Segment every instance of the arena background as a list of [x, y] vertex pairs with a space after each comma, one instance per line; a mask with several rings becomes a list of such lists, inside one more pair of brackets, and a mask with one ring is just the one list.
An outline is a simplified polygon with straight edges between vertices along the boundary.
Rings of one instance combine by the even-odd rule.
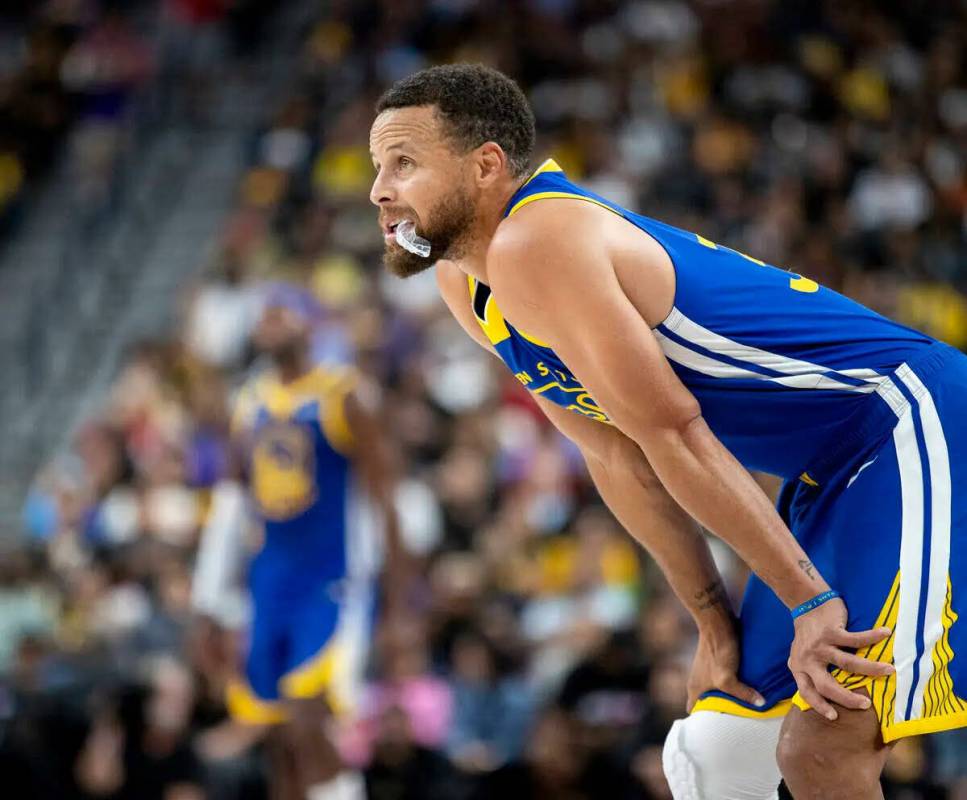
[[[357, 360], [387, 391], [386, 431], [401, 453], [399, 505], [415, 570], [406, 619], [376, 635], [362, 711], [345, 745], [365, 771], [372, 800], [514, 797], [508, 775], [531, 773], [558, 798], [666, 798], [659, 748], [671, 720], [683, 714], [693, 629], [651, 565], [602, 508], [572, 447], [548, 427], [512, 376], [463, 335], [441, 306], [431, 272], [403, 284], [380, 271], [382, 240], [367, 195], [373, 173], [366, 145], [374, 100], [394, 80], [430, 63], [478, 60], [504, 69], [525, 87], [539, 122], [539, 158], [552, 155], [579, 181], [623, 204], [813, 278], [963, 349], [967, 343], [967, 6], [959, 0], [693, 0], [332, 0], [101, 0], [7, 0], [0, 11], [0, 523], [0, 794], [5, 798], [266, 798], [265, 758], [226, 729], [222, 690], [244, 630], [245, 598], [240, 588], [198, 608], [192, 593], [193, 565], [213, 486], [226, 468], [226, 418], [234, 389], [262, 365], [249, 340], [263, 285], [280, 279], [311, 288], [327, 309], [315, 342], [320, 359]], [[967, 798], [967, 733], [901, 740], [884, 775], [887, 798]], [[716, 552], [737, 594], [744, 573], [721, 547]], [[119, 789], [103, 777], [123, 761], [128, 767]]]

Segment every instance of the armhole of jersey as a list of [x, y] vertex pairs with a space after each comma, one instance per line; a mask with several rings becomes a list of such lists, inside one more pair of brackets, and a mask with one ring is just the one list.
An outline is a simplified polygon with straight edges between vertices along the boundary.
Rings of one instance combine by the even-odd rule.
[[355, 443], [355, 438], [349, 425], [345, 407], [346, 400], [358, 382], [358, 376], [352, 371], [335, 376], [329, 384], [322, 390], [320, 424], [328, 442], [338, 452], [346, 456], [352, 453]]
[[[471, 311], [477, 323], [483, 331], [489, 341], [494, 346], [512, 336], [507, 324], [492, 298], [489, 287], [468, 274], [468, 281]], [[478, 294], [482, 285], [488, 293], [482, 308], [478, 308]], [[542, 344], [537, 340], [522, 333], [526, 339], [537, 344]]]

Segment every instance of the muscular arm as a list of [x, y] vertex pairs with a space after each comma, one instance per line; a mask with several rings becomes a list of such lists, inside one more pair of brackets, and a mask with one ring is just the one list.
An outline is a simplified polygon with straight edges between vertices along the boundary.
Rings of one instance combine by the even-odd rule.
[[[739, 656], [734, 637], [724, 634], [726, 627], [709, 621], [730, 619], [726, 604], [711, 602], [712, 614], [702, 615], [720, 587], [705, 545], [681, 508], [726, 540], [790, 608], [828, 588], [756, 482], [715, 437], [701, 417], [698, 403], [675, 376], [644, 319], [622, 290], [606, 249], [584, 214], [560, 213], [546, 216], [537, 248], [531, 236], [499, 243], [496, 259], [488, 259], [488, 280], [504, 313], [552, 346], [624, 434], [614, 448], [597, 448], [589, 439], [582, 444], [591, 473], [605, 501], [630, 531], [649, 547], [703, 630], [689, 682], [690, 704], [707, 688], [718, 688], [759, 706], [765, 701], [737, 679]], [[852, 709], [867, 707], [870, 701], [840, 686], [827, 672], [829, 663], [863, 675], [885, 675], [891, 668], [844, 651], [880, 641], [891, 632], [887, 628], [852, 633], [845, 630], [847, 611], [842, 601], [834, 601], [796, 620], [796, 634], [788, 663], [804, 699], [832, 721], [838, 714], [826, 698]], [[437, 270], [441, 291], [461, 325], [484, 346], [489, 346], [471, 314], [463, 276], [451, 264]], [[550, 409], [558, 422], [567, 427], [577, 415]], [[573, 208], [575, 201], [554, 201]], [[580, 441], [581, 434], [566, 431]]]
[[[764, 701], [754, 689], [740, 682], [737, 677], [739, 655], [733, 613], [705, 539], [698, 526], [667, 493], [638, 446], [617, 429], [565, 410], [537, 396], [539, 406], [557, 428], [578, 445], [599, 493], [612, 512], [630, 534], [646, 548], [659, 565], [673, 590], [694, 617], [700, 633], [699, 645], [688, 682], [689, 708], [709, 689], [719, 689], [752, 704], [761, 705]], [[444, 299], [465, 331], [486, 349], [494, 351], [471, 312], [466, 277], [452, 264], [441, 262], [437, 268], [437, 279]]]
[[[553, 213], [525, 208], [517, 216], [531, 216], [499, 230], [488, 256], [488, 277], [497, 302], [507, 317], [550, 344], [618, 427], [639, 446], [669, 494], [696, 519], [727, 542], [790, 608], [828, 588], [758, 485], [712, 433], [702, 417], [698, 403], [673, 372], [648, 325], [625, 294], [614, 271], [597, 213], [607, 213], [580, 201], [555, 200]], [[642, 280], [647, 280], [649, 264], [642, 263]]]
[[558, 430], [577, 444], [583, 455], [590, 475], [601, 497], [625, 529], [646, 548], [661, 568], [673, 590], [691, 614], [700, 630], [708, 632], [724, 624], [731, 628], [733, 621], [732, 609], [706, 540], [699, 526], [671, 497], [662, 485], [639, 448], [619, 431], [565, 410], [541, 398], [537, 398], [539, 405]]
[[[691, 613], [700, 629], [710, 631], [724, 623], [732, 628], [732, 611], [705, 539], [698, 526], [669, 495], [657, 478], [640, 448], [618, 430], [565, 410], [537, 396], [539, 406], [558, 430], [578, 445], [598, 492], [615, 516], [634, 538], [646, 548], [659, 565], [676, 594]], [[466, 276], [451, 264], [442, 261], [437, 268], [437, 277], [443, 298], [458, 321], [468, 334], [486, 349], [494, 351], [471, 312]]]

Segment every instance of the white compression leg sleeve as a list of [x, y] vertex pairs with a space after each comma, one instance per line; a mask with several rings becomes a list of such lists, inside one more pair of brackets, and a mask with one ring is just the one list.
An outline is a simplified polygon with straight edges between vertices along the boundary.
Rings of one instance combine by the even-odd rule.
[[783, 718], [758, 719], [735, 716], [709, 711], [699, 711], [674, 723], [666, 739], [663, 751], [663, 766], [674, 800], [777, 800], [781, 776], [776, 761], [776, 750]]

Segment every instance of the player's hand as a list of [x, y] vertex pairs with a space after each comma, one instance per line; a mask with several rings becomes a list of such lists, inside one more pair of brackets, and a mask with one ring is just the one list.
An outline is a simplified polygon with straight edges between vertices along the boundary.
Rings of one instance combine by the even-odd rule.
[[883, 627], [859, 632], [846, 631], [847, 609], [841, 599], [833, 599], [800, 616], [794, 621], [795, 633], [788, 665], [795, 679], [801, 696], [816, 711], [831, 721], [837, 719], [838, 714], [832, 702], [849, 709], [864, 710], [870, 706], [870, 699], [864, 695], [855, 693], [844, 687], [829, 674], [828, 667], [832, 665], [855, 674], [877, 677], [883, 677], [895, 671], [892, 665], [859, 657], [851, 651], [881, 642], [891, 634], [891, 629]]
[[711, 630], [700, 630], [697, 650], [692, 666], [687, 684], [688, 701], [688, 711], [692, 709], [702, 693], [715, 689], [729, 694], [754, 706], [764, 705], [765, 701], [757, 691], [738, 680], [737, 676], [740, 660], [740, 653], [738, 640], [733, 627], [723, 625]]

